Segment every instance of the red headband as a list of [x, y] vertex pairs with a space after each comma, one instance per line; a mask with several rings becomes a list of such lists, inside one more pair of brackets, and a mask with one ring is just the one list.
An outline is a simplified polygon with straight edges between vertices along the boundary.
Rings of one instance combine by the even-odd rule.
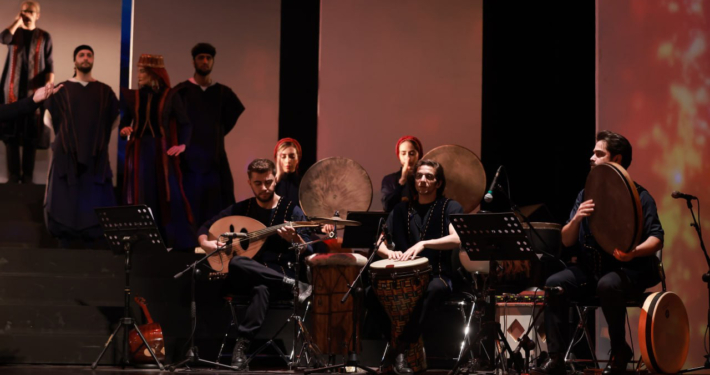
[[279, 148], [282, 144], [287, 143], [293, 143], [296, 149], [299, 161], [301, 160], [302, 156], [302, 152], [300, 143], [296, 140], [292, 138], [284, 138], [280, 140], [279, 140], [276, 145], [274, 149], [274, 159], [276, 159]]
[[423, 155], [423, 148], [421, 143], [419, 139], [413, 136], [406, 135], [408, 136], [404, 136], [399, 139], [396, 145], [396, 155], [399, 155], [399, 148], [402, 143], [408, 141], [412, 142], [412, 143], [419, 154], [420, 159]]

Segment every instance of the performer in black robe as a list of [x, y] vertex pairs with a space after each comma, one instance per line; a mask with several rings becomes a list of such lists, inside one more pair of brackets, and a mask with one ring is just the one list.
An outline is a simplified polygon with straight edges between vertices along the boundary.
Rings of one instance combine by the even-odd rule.
[[[245, 352], [250, 341], [261, 327], [267, 312], [270, 298], [289, 298], [291, 288], [297, 280], [292, 264], [297, 260], [295, 250], [289, 249], [293, 243], [303, 244], [310, 240], [305, 231], [287, 226], [278, 230], [278, 236], [271, 236], [265, 241], [260, 250], [253, 259], [237, 256], [231, 259], [227, 278], [228, 284], [234, 292], [251, 295], [252, 299], [237, 327], [237, 340], [232, 359], [232, 365], [242, 369], [246, 364]], [[208, 229], [218, 220], [224, 217], [237, 215], [250, 217], [259, 221], [268, 228], [289, 221], [305, 221], [303, 213], [295, 203], [274, 193], [276, 169], [274, 163], [266, 159], [255, 159], [248, 167], [249, 184], [253, 192], [254, 197], [229, 206], [212, 219], [203, 224], [198, 233], [200, 246], [207, 252], [211, 252], [224, 244], [214, 240], [208, 240]], [[299, 297], [303, 300], [310, 295], [310, 287], [300, 282], [299, 286], [301, 293]], [[309, 245], [300, 253], [301, 257], [313, 251]]]
[[116, 205], [112, 181], [113, 176], [109, 162], [108, 147], [113, 126], [118, 124], [118, 101], [112, 89], [107, 85], [97, 81], [91, 75], [94, 57], [92, 48], [83, 44], [74, 51], [77, 76], [63, 83], [63, 90], [46, 101], [45, 123], [52, 126], [56, 135], [52, 148], [53, 153], [49, 172], [47, 190], [45, 201], [45, 219], [47, 227], [51, 234], [60, 239], [61, 247], [68, 247], [72, 240], [80, 239], [90, 246], [103, 235], [94, 208]]
[[182, 102], [174, 91], [170, 90], [170, 81], [161, 55], [144, 55], [140, 57], [138, 65], [139, 69], [138, 76], [139, 90], [124, 90], [122, 100], [121, 136], [130, 137], [126, 147], [126, 154], [124, 188], [124, 200], [126, 204], [145, 204], [149, 206], [167, 244], [182, 249], [192, 248], [196, 246], [193, 216], [182, 185], [182, 176], [178, 157], [190, 143], [191, 125], [182, 106]]
[[[36, 22], [40, 15], [40, 8], [38, 3], [31, 1], [25, 1], [21, 6], [21, 10], [11, 25], [0, 33], [0, 42], [8, 46], [8, 52], [0, 84], [2, 88], [2, 95], [0, 102], [7, 104], [13, 103], [26, 97], [30, 97], [37, 88], [45, 86], [48, 90], [52, 90], [54, 80], [52, 51], [53, 49], [52, 40], [49, 33], [36, 27]], [[0, 135], [6, 146], [6, 157], [8, 172], [8, 183], [31, 183], [34, 169], [36, 151], [43, 127], [41, 114], [36, 111], [24, 116], [16, 118], [3, 124]], [[20, 158], [20, 147], [22, 147], [22, 158]]]
[[414, 192], [409, 189], [413, 184], [412, 176], [413, 174], [413, 167], [423, 155], [423, 148], [419, 139], [413, 136], [403, 136], [398, 141], [396, 145], [396, 153], [400, 162], [401, 166], [400, 170], [385, 176], [382, 181], [381, 190], [381, 200], [384, 212], [390, 212], [399, 202], [413, 200]]
[[211, 75], [216, 49], [208, 43], [199, 43], [191, 50], [195, 72], [192, 78], [177, 85], [174, 89], [181, 100], [192, 125], [190, 145], [182, 156], [182, 169], [184, 176], [184, 186], [196, 223], [202, 223], [215, 215], [223, 208], [235, 202], [233, 180], [225, 148], [225, 137], [233, 128], [245, 108], [235, 93], [228, 87], [213, 81]]
[[296, 140], [292, 138], [284, 138], [278, 141], [274, 149], [274, 160], [277, 170], [276, 175], [277, 183], [275, 191], [279, 195], [287, 198], [299, 204], [299, 190], [301, 181], [301, 177], [299, 171], [299, 166], [302, 155], [302, 151], [300, 143]]

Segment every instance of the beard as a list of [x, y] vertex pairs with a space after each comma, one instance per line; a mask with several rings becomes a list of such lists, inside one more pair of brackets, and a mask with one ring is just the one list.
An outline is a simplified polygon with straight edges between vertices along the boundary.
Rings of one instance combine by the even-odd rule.
[[268, 202], [272, 200], [274, 196], [274, 191], [272, 191], [272, 192], [268, 194], [267, 198], [262, 198], [262, 195], [257, 193], [256, 198], [257, 199], [262, 202]]
[[210, 74], [212, 70], [212, 68], [205, 69], [201, 69], [197, 64], [193, 64], [195, 69], [195, 71], [198, 75], [205, 76], [206, 76]]
[[93, 67], [93, 65], [91, 64], [87, 66], [85, 66], [79, 65], [75, 66], [77, 70], [85, 74], [86, 74], [90, 73]]

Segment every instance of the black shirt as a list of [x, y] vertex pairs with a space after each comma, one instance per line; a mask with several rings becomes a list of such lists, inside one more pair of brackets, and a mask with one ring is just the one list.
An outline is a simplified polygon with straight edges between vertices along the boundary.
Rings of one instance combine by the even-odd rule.
[[[605, 251], [597, 244], [590, 229], [588, 217], [581, 221], [577, 246], [579, 246], [580, 254], [579, 260], [581, 265], [589, 271], [603, 274], [612, 270], [624, 268], [628, 271], [646, 275], [651, 287], [660, 281], [657, 270], [657, 257], [651, 256], [634, 258], [629, 262], [621, 262]], [[658, 217], [656, 203], [648, 191], [640, 185], [636, 184], [642, 206], [643, 226], [642, 235], [639, 243], [642, 243], [652, 236], [657, 238], [664, 243], [664, 231]], [[584, 201], [584, 189], [579, 194], [571, 211], [568, 223], [573, 219], [579, 207]], [[595, 264], [600, 261], [602, 270], [595, 270]], [[595, 259], [597, 252], [600, 259]]]

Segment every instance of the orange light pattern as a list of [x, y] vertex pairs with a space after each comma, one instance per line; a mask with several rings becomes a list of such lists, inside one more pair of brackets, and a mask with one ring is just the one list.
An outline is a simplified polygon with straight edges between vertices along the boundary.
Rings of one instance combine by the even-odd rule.
[[[598, 49], [597, 53], [598, 81], [598, 128], [616, 131], [628, 137], [634, 147], [634, 159], [629, 171], [634, 179], [649, 190], [656, 200], [661, 221], [665, 230], [664, 262], [669, 290], [677, 293], [686, 305], [690, 321], [690, 351], [686, 367], [703, 365], [705, 352], [703, 342], [707, 322], [708, 292], [700, 276], [708, 270], [695, 230], [689, 226], [692, 219], [684, 201], [671, 199], [670, 193], [676, 190], [699, 196], [707, 213], [707, 203], [710, 198], [710, 150], [708, 146], [710, 107], [709, 103], [710, 71], [708, 44], [710, 40], [710, 3], [700, 1], [598, 0]], [[710, 229], [710, 220], [703, 218], [701, 225]], [[705, 236], [710, 242], [710, 236], [705, 229]]]

